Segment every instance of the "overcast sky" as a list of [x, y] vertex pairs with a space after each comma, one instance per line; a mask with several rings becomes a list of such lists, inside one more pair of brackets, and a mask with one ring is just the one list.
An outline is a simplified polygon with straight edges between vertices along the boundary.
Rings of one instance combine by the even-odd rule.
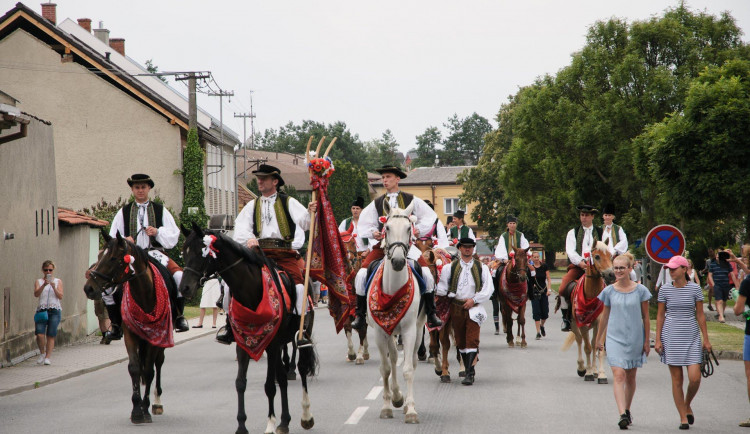
[[[587, 29], [595, 21], [616, 17], [631, 21], [648, 19], [679, 3], [675, 0], [599, 0], [391, 1], [322, 0], [312, 1], [183, 0], [165, 1], [56, 0], [58, 23], [65, 19], [90, 18], [95, 28], [101, 20], [112, 36], [126, 38], [126, 55], [142, 63], [151, 58], [161, 71], [210, 70], [223, 90], [234, 91], [236, 96], [224, 104], [225, 124], [243, 136], [242, 121], [232, 114], [250, 111], [250, 90], [254, 91], [255, 132], [307, 119], [328, 123], [342, 121], [364, 141], [378, 138], [387, 128], [392, 130], [403, 152], [414, 146], [416, 136], [430, 126], [441, 126], [454, 112], [463, 118], [474, 112], [492, 120], [507, 97], [545, 73], [554, 73], [570, 63], [570, 55], [584, 46]], [[743, 30], [750, 29], [750, 0], [691, 0], [686, 3], [694, 10], [705, 10], [714, 15], [728, 10]], [[197, 103], [219, 118], [218, 98], [199, 95]], [[3, 0], [3, 12], [11, 8], [17, 0]], [[28, 6], [41, 12], [40, 1], [27, 2]], [[178, 83], [175, 87], [185, 92], [185, 85]]]

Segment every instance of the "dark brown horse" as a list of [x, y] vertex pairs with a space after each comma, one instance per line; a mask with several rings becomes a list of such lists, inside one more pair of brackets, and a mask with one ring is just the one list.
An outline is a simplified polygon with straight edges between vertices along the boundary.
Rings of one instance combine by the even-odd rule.
[[[263, 268], [267, 267], [273, 272], [277, 266], [257, 248], [250, 249], [237, 243], [219, 231], [203, 230], [194, 224], [192, 231], [182, 230], [186, 237], [183, 249], [185, 264], [184, 272], [180, 287], [181, 291], [194, 291], [199, 285], [202, 278], [218, 273], [230, 288], [232, 299], [251, 311], [256, 311], [267, 294], [262, 281]], [[291, 315], [285, 304], [281, 303], [284, 311], [281, 317], [281, 324], [265, 350], [267, 357], [267, 371], [265, 390], [268, 400], [268, 415], [265, 433], [274, 433], [281, 434], [289, 432], [290, 415], [287, 394], [287, 369], [282, 362], [282, 347], [293, 341], [299, 326], [299, 316]], [[317, 364], [314, 346], [300, 347], [298, 366], [303, 389], [301, 426], [305, 429], [310, 429], [314, 425], [307, 388], [307, 376], [314, 376]], [[238, 345], [236, 351], [238, 366], [238, 372], [235, 384], [238, 397], [238, 427], [236, 434], [247, 434], [244, 395], [247, 385], [247, 371], [250, 359], [249, 354]], [[275, 427], [276, 419], [274, 404], [276, 389], [275, 381], [279, 386], [282, 408], [280, 425]], [[208, 253], [204, 236], [210, 236], [215, 238], [212, 244], [214, 256]], [[285, 286], [294, 307], [295, 289], [288, 280]], [[310, 311], [307, 316], [311, 320], [306, 330], [311, 331], [314, 311]], [[276, 285], [282, 287], [277, 280]]]
[[527, 297], [527, 273], [528, 261], [527, 254], [525, 249], [515, 248], [509, 261], [501, 272], [496, 273], [495, 283], [497, 284], [497, 291], [501, 307], [502, 319], [506, 333], [506, 339], [509, 347], [514, 347], [513, 320], [512, 313], [516, 313], [518, 326], [517, 339], [521, 347], [524, 348], [528, 345], [525, 338], [525, 313]]
[[[143, 312], [152, 313], [157, 306], [157, 296], [154, 283], [155, 277], [149, 263], [149, 258], [145, 251], [118, 235], [113, 239], [103, 232], [107, 244], [96, 266], [90, 272], [90, 277], [84, 286], [84, 291], [89, 299], [100, 299], [104, 289], [115, 287], [127, 283], [134, 302]], [[161, 369], [165, 359], [163, 347], [153, 345], [147, 340], [142, 338], [123, 321], [124, 340], [128, 355], [128, 369], [132, 383], [132, 401], [131, 422], [136, 424], [153, 422], [149, 410], [150, 401], [149, 397], [152, 381], [156, 378], [152, 411], [156, 415], [163, 414], [163, 407], [160, 400], [162, 392], [161, 383]], [[167, 318], [168, 334], [172, 333], [171, 319]], [[140, 385], [144, 384], [144, 391], [142, 396]], [[195, 292], [184, 295], [192, 297]], [[169, 309], [169, 302], [167, 297], [167, 312]]]
[[[355, 361], [356, 365], [364, 364], [364, 360], [369, 360], [369, 347], [367, 339], [367, 325], [356, 331], [359, 338], [359, 348], [357, 352], [354, 351], [354, 345], [352, 340], [352, 336], [354, 329], [350, 326], [353, 320], [351, 316], [345, 321], [344, 329], [347, 340], [347, 361]], [[361, 254], [357, 251], [356, 240], [355, 236], [347, 232], [342, 232], [341, 235], [346, 251], [347, 260], [349, 267], [349, 271], [360, 269], [363, 258]], [[329, 297], [333, 296], [329, 294]]]

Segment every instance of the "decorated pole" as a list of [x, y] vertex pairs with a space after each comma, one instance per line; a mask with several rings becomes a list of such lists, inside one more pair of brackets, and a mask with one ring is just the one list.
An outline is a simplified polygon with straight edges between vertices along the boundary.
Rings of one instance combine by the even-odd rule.
[[[304, 333], [304, 323], [307, 309], [308, 287], [310, 280], [310, 273], [312, 254], [312, 238], [315, 232], [316, 218], [316, 212], [311, 211], [310, 220], [311, 218], [309, 233], [308, 246], [306, 254], [302, 309], [298, 335], [297, 340], [299, 347], [312, 345], [308, 341], [304, 340], [303, 331]], [[327, 136], [323, 136], [320, 141], [314, 154], [315, 159], [319, 158], [321, 148]], [[322, 158], [326, 158], [337, 139], [335, 136], [326, 149]], [[307, 144], [306, 155], [306, 159], [310, 159], [310, 147], [313, 137], [311, 136]], [[317, 202], [317, 191], [313, 189], [311, 202]], [[312, 168], [308, 163], [308, 168], [312, 181], [313, 172]], [[304, 345], [300, 345], [299, 342], [305, 342]]]

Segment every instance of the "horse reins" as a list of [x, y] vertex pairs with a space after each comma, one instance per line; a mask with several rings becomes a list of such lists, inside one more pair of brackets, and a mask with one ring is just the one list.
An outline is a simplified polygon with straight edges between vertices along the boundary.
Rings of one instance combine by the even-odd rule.
[[[148, 271], [149, 267], [145, 267], [141, 272], [134, 273], [127, 278], [119, 282], [115, 282], [115, 277], [106, 275], [100, 272], [95, 269], [91, 269], [89, 272], [94, 279], [99, 278], [103, 280], [105, 284], [110, 284], [107, 286], [103, 286], [103, 288], [114, 287], [130, 281], [144, 274]], [[127, 276], [129, 274], [126, 270], [123, 274]]]
[[[410, 248], [410, 244], [408, 245], [403, 242], [398, 241], [393, 243], [388, 243], [386, 246], [386, 255], [389, 260], [392, 258], [393, 254], [392, 252], [395, 247], [399, 247], [403, 249], [405, 257], [408, 256], [408, 252]], [[410, 217], [405, 215], [394, 215], [388, 218], [399, 218], [410, 219]]]

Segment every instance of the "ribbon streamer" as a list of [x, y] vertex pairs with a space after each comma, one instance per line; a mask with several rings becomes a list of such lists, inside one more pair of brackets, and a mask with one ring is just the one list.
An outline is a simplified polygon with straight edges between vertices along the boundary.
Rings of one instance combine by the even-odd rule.
[[124, 271], [126, 273], [127, 273], [129, 269], [131, 272], [135, 273], [134, 267], [133, 264], [135, 260], [134, 256], [128, 254], [124, 256], [124, 262], [127, 264]]
[[216, 240], [216, 236], [212, 235], [204, 235], [203, 240], [205, 246], [202, 250], [202, 257], [206, 257], [209, 255], [215, 259], [216, 259], [216, 254], [218, 251], [213, 244]]

